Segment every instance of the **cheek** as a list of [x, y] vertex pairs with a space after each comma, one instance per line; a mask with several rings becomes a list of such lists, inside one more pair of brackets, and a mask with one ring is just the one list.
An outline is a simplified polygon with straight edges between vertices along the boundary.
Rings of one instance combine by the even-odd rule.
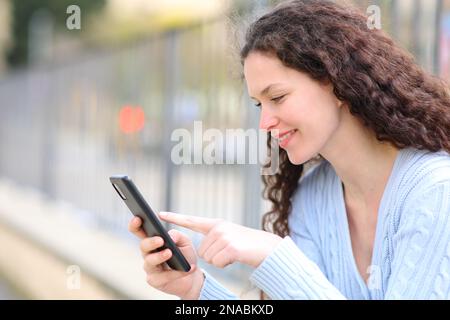
[[299, 103], [294, 100], [289, 102], [288, 103], [284, 117], [285, 122], [289, 127], [296, 128], [301, 131], [302, 131], [305, 126], [307, 127], [310, 120], [311, 114], [311, 110], [306, 106], [302, 103]]
[[291, 163], [298, 165], [302, 164], [317, 156], [320, 151], [333, 135], [337, 127], [337, 122], [335, 118], [325, 114], [316, 113], [308, 116], [300, 122], [297, 122], [299, 131], [296, 134], [296, 139], [287, 150], [288, 157]]
[[285, 110], [283, 118], [288, 126], [297, 128], [307, 140], [313, 139], [317, 140], [319, 136], [321, 140], [325, 138], [335, 131], [340, 121], [340, 117], [339, 108], [335, 104], [331, 97], [325, 92], [315, 92], [310, 95], [303, 94], [302, 97], [298, 96], [292, 97], [291, 101], [286, 101], [287, 104]]
[[312, 105], [309, 109], [309, 117], [307, 114], [306, 116], [308, 120], [309, 129], [318, 136], [326, 136], [330, 134], [335, 131], [339, 124], [340, 120], [340, 116], [339, 109], [335, 107], [332, 101], [324, 100], [320, 102], [318, 98], [318, 102]]
[[315, 104], [300, 114], [301, 120], [297, 118], [296, 119], [298, 126], [300, 132], [296, 139], [296, 143], [287, 150], [290, 161], [294, 164], [301, 164], [306, 162], [316, 156], [333, 135], [339, 125], [339, 115], [338, 110], [330, 106]]

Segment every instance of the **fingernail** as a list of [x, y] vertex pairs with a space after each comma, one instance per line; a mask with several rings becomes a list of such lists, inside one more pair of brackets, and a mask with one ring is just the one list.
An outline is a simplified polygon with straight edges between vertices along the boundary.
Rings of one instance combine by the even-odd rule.
[[159, 215], [163, 217], [164, 217], [168, 216], [167, 212], [160, 212]]

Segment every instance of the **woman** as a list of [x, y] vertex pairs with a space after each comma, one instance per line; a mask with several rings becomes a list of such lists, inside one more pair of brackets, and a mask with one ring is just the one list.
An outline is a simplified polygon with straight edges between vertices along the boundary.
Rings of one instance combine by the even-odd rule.
[[[261, 110], [260, 127], [271, 132], [271, 137], [280, 140], [280, 170], [276, 176], [265, 176], [266, 195], [274, 205], [263, 221], [264, 231], [250, 229], [223, 221], [166, 213], [160, 219], [206, 234], [196, 254], [219, 268], [238, 261], [256, 268], [249, 279], [273, 299], [449, 299], [450, 295], [450, 99], [446, 84], [422, 71], [409, 54], [403, 51], [379, 30], [368, 30], [366, 16], [328, 1], [293, 1], [279, 6], [255, 22], [249, 28], [241, 55], [248, 91]], [[161, 237], [145, 238], [138, 218], [130, 222], [130, 230], [143, 239], [141, 245], [149, 284], [161, 290], [185, 299], [232, 299], [236, 297], [199, 268], [195, 268], [196, 253], [190, 240], [179, 231], [173, 230], [169, 233], [194, 267], [188, 274], [166, 269], [162, 263], [171, 257], [170, 249], [154, 253], [162, 244]], [[318, 157], [322, 160], [304, 174], [304, 165]]]

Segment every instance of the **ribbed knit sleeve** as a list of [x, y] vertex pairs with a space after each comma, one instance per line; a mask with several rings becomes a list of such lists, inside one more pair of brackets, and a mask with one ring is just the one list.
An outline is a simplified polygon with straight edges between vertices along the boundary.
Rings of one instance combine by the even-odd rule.
[[[289, 236], [286, 236], [275, 249], [261, 264], [251, 275], [250, 280], [257, 286], [263, 290], [273, 299], [346, 299], [326, 278], [316, 264], [306, 257]], [[236, 295], [232, 293], [205, 271], [205, 281], [200, 294], [199, 300], [224, 300], [239, 299]]]
[[306, 256], [297, 246], [288, 235], [280, 243], [275, 249], [261, 264], [251, 275], [250, 280], [270, 296], [273, 300], [282, 299], [336, 299], [346, 299], [327, 279], [317, 265]]
[[391, 273], [386, 290], [385, 299], [450, 299], [450, 179], [430, 187], [427, 191], [418, 194], [414, 194], [415, 200], [410, 202], [405, 208], [400, 225], [393, 239], [394, 254], [391, 263]]
[[204, 270], [202, 270], [204, 274], [205, 278], [203, 286], [200, 293], [199, 300], [234, 300], [239, 298], [227, 289], [216, 280]]

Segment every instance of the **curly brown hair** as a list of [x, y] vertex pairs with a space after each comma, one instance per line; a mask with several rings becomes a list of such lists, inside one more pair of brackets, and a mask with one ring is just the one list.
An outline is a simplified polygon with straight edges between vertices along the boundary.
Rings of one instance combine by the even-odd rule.
[[[395, 44], [392, 39], [381, 30], [371, 29], [367, 26], [367, 17], [356, 8], [342, 6], [331, 1], [317, 0], [297, 0], [280, 4], [252, 24], [247, 31], [244, 45], [240, 53], [241, 65], [252, 51], [274, 54], [285, 66], [307, 74], [317, 81], [333, 85], [336, 97], [347, 104], [351, 113], [373, 132], [379, 141], [388, 141], [398, 148], [413, 147], [434, 152], [444, 149], [450, 153], [450, 97], [448, 85], [442, 80], [427, 73], [417, 65], [412, 55]], [[314, 158], [301, 165], [295, 165], [290, 162], [285, 150], [280, 149], [280, 166], [277, 175], [263, 176], [264, 188], [263, 196], [272, 202], [271, 210], [263, 216], [263, 230], [269, 230], [281, 236], [289, 235], [288, 216], [291, 210], [291, 198], [304, 171], [304, 165], [310, 165]], [[269, 134], [268, 145], [270, 150], [271, 138]]]

